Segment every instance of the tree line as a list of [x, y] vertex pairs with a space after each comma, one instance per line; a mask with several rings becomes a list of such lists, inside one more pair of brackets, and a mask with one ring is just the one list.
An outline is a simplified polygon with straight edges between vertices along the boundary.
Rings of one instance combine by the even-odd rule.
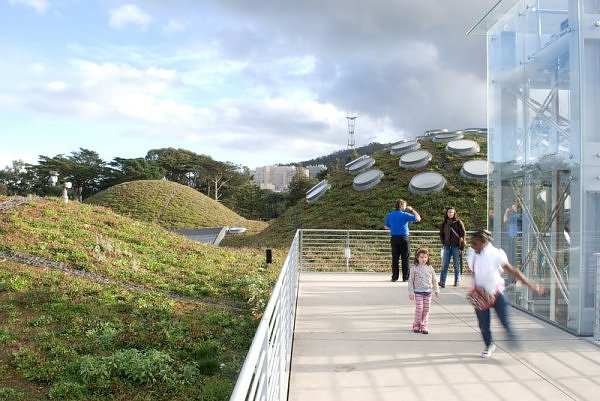
[[[115, 158], [109, 162], [103, 161], [95, 151], [81, 148], [67, 155], [60, 154], [53, 157], [39, 156], [37, 164], [29, 164], [19, 160], [13, 161], [12, 165], [0, 171], [0, 194], [9, 195], [19, 195], [58, 196], [62, 189], [62, 182], [72, 182], [71, 196], [74, 200], [82, 201], [86, 198], [109, 187], [128, 181], [165, 179], [191, 187], [218, 201], [246, 218], [267, 220], [279, 216], [285, 209], [304, 197], [306, 193], [317, 181], [298, 174], [294, 177], [287, 193], [278, 193], [260, 188], [252, 182], [252, 175], [249, 169], [230, 162], [223, 162], [215, 160], [209, 156], [198, 154], [185, 149], [165, 148], [149, 150], [144, 158]], [[58, 174], [58, 186], [50, 186], [50, 176]]]

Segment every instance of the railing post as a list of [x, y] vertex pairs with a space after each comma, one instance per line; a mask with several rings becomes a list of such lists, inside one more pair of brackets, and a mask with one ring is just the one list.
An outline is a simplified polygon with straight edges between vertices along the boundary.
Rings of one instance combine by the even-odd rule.
[[350, 230], [346, 230], [346, 244], [344, 252], [344, 254], [346, 261], [346, 272], [348, 272], [350, 271], [349, 264], [350, 256], [351, 258], [350, 243], [349, 238], [350, 234]]
[[596, 288], [595, 293], [596, 291], [595, 304], [595, 320], [593, 332], [593, 337], [595, 341], [600, 341], [600, 253], [593, 253], [596, 257]]
[[299, 254], [300, 264], [299, 269], [300, 267], [300, 271], [304, 271], [304, 261], [303, 242], [303, 230], [299, 228], [298, 232], [299, 240], [299, 247], [298, 245], [299, 250]]

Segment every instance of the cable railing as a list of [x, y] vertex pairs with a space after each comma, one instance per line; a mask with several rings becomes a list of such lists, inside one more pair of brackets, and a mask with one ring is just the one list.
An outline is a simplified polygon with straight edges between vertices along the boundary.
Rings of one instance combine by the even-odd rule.
[[300, 232], [297, 232], [289, 249], [288, 253], [247, 355], [230, 399], [232, 401], [248, 401], [252, 400], [269, 401], [283, 401], [287, 399], [287, 395], [290, 365], [298, 283], [299, 266]]
[[[390, 271], [391, 258], [389, 230], [353, 230], [301, 229], [301, 271], [316, 271], [373, 272], [379, 272]], [[440, 247], [439, 231], [415, 231], [410, 231], [410, 247], [412, 251], [420, 247], [427, 247], [432, 255], [439, 255]], [[435, 267], [439, 269], [440, 257], [431, 258]]]
[[[330, 230], [304, 229], [297, 231], [290, 248], [237, 380], [230, 401], [287, 401], [293, 333], [298, 286], [299, 271], [385, 271], [390, 269], [389, 233], [384, 230]], [[411, 236], [411, 247], [430, 246], [436, 245], [439, 250], [439, 234], [434, 231], [412, 231]]]

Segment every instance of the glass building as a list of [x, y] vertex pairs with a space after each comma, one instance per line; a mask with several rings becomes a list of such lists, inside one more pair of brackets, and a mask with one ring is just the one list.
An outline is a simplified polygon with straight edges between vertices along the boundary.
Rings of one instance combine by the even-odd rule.
[[468, 33], [487, 35], [488, 137], [489, 184], [488, 189], [489, 227], [493, 231], [496, 245], [503, 248], [511, 261], [531, 279], [541, 282], [547, 290], [543, 296], [535, 296], [523, 285], [508, 282], [507, 292], [513, 304], [579, 335], [589, 335], [598, 330], [600, 275], [600, 78], [600, 0], [501, 0]]

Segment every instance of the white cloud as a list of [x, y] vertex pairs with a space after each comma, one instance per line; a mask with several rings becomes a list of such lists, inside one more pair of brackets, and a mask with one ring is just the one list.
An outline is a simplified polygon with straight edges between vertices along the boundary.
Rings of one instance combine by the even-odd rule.
[[34, 9], [37, 13], [43, 14], [49, 8], [49, 4], [48, 1], [44, 0], [9, 0], [9, 4], [14, 5], [20, 5]]
[[82, 60], [76, 60], [71, 63], [72, 68], [60, 79], [55, 79], [37, 84], [30, 84], [9, 96], [0, 97], [0, 104], [14, 110], [29, 111], [59, 119], [87, 119], [91, 118], [108, 123], [119, 120], [151, 125], [174, 122], [193, 125], [196, 118], [196, 109], [177, 99], [181, 84], [176, 78], [175, 71], [161, 68], [151, 67], [142, 69], [121, 63], [98, 63]]
[[174, 18], [170, 18], [167, 24], [163, 29], [165, 32], [170, 33], [174, 33], [184, 31], [186, 28], [185, 24], [179, 20]]
[[42, 74], [46, 71], [45, 66], [43, 63], [36, 62], [29, 64], [28, 68], [31, 73], [37, 75]]
[[138, 5], [128, 4], [119, 7], [110, 11], [109, 25], [116, 29], [120, 29], [129, 24], [136, 25], [144, 28], [152, 22], [152, 17], [137, 6]]
[[61, 81], [52, 81], [54, 82], [50, 82], [47, 86], [48, 90], [52, 92], [61, 92], [67, 89], [67, 85], [65, 82]]

